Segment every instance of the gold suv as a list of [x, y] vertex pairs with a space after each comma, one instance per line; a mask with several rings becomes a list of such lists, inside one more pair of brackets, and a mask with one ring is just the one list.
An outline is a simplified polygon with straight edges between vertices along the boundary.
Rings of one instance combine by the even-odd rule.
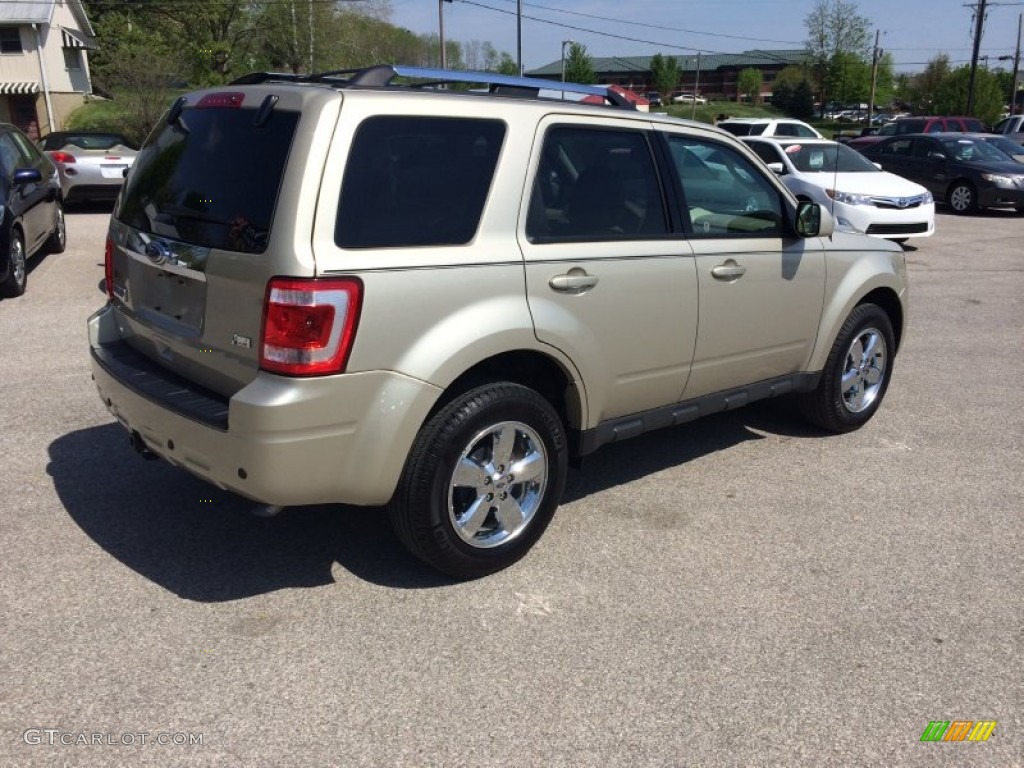
[[[275, 511], [281, 506], [332, 503], [387, 506], [397, 534], [413, 553], [437, 569], [463, 579], [493, 572], [519, 559], [541, 535], [559, 503], [569, 462], [615, 441], [771, 396], [794, 394], [811, 420], [832, 432], [856, 429], [873, 416], [884, 396], [906, 319], [906, 273], [901, 248], [872, 238], [834, 232], [830, 213], [815, 203], [799, 203], [748, 148], [715, 127], [639, 112], [610, 89], [474, 73], [383, 66], [317, 76], [258, 74], [177, 99], [140, 153], [112, 215], [106, 249], [107, 304], [89, 320], [93, 370], [100, 396], [143, 454], [156, 456]], [[579, 103], [597, 94], [607, 105]]]

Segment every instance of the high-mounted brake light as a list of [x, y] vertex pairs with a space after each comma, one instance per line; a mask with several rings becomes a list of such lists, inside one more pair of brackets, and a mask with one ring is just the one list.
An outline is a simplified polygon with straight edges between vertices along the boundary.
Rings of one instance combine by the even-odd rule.
[[362, 283], [356, 278], [314, 279], [272, 278], [267, 287], [260, 344], [260, 365], [264, 370], [295, 376], [338, 373], [344, 370], [353, 342], [361, 307]]
[[105, 288], [109, 299], [113, 299], [114, 295], [114, 291], [113, 287], [114, 281], [114, 253], [115, 247], [112, 239], [108, 236], [106, 240], [105, 249], [105, 259], [104, 263], [105, 275]]
[[195, 108], [199, 109], [204, 108], [240, 108], [244, 100], [244, 93], [238, 92], [220, 92], [205, 95], [200, 99]]
[[55, 162], [59, 162], [65, 164], [72, 164], [77, 162], [74, 156], [68, 153], [61, 151], [52, 151], [48, 153]]

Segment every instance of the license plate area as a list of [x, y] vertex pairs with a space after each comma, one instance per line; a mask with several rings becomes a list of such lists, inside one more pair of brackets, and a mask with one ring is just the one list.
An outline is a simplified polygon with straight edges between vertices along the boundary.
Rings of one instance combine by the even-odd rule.
[[102, 165], [100, 168], [101, 174], [103, 178], [108, 178], [115, 179], [113, 178], [124, 179], [124, 174], [128, 166], [126, 165]]
[[179, 336], [186, 337], [198, 337], [202, 335], [207, 291], [207, 284], [204, 277], [197, 278], [184, 274], [185, 270], [163, 268], [132, 259], [127, 289], [128, 299], [132, 308], [138, 316]]

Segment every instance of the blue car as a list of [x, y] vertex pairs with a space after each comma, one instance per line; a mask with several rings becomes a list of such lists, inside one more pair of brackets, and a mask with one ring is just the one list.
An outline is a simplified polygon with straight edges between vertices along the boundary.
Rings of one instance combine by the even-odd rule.
[[60, 183], [55, 166], [45, 155], [41, 153], [21, 131], [13, 125], [0, 123], [0, 247], [0, 296], [15, 297], [24, 293], [27, 281], [27, 260], [42, 252], [61, 253], [66, 245], [66, 231]]

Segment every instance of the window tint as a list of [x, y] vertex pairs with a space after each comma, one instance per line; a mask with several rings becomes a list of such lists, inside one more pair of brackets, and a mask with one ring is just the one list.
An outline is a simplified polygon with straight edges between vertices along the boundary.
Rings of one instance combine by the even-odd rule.
[[783, 230], [782, 201], [775, 187], [743, 156], [730, 147], [696, 139], [674, 135], [668, 137], [671, 156], [679, 177], [685, 203], [684, 222], [688, 222], [694, 237], [713, 237], [751, 235], [763, 236], [781, 234]]
[[975, 132], [982, 133], [987, 132], [985, 125], [979, 120], [968, 118], [963, 119], [964, 129], [967, 132]]
[[753, 132], [751, 129], [751, 124], [745, 123], [736, 123], [724, 121], [717, 124], [718, 127], [736, 136], [758, 135], [763, 132], [763, 126], [760, 131]]
[[776, 145], [760, 141], [752, 141], [747, 145], [766, 163], [778, 163], [782, 162], [780, 151]]
[[542, 156], [532, 190], [526, 232], [531, 241], [550, 241], [643, 238], [667, 234], [667, 224], [658, 178], [647, 137], [642, 131], [620, 131], [567, 127], [556, 127], [548, 131], [544, 140]]
[[282, 110], [271, 111], [269, 119], [255, 125], [256, 109], [198, 108], [184, 110], [174, 126], [163, 122], [138, 157], [115, 217], [125, 224], [136, 229], [206, 247], [254, 253], [265, 250], [285, 166], [299, 114]]
[[23, 49], [21, 41], [19, 27], [3, 26], [0, 29], [0, 53], [22, 53]]
[[887, 155], [910, 156], [913, 144], [912, 139], [895, 139], [878, 146], [876, 150], [878, 154]]
[[924, 132], [925, 128], [925, 121], [917, 119], [905, 119], [896, 122], [896, 128], [895, 133], [899, 135]]
[[21, 164], [21, 155], [9, 132], [4, 132], [0, 134], [0, 170], [2, 170], [4, 176], [9, 178], [13, 173]]
[[351, 147], [341, 193], [335, 236], [337, 245], [347, 248], [453, 245], [468, 243], [476, 233], [506, 130], [504, 122], [483, 119], [382, 116], [368, 119], [359, 127]]

